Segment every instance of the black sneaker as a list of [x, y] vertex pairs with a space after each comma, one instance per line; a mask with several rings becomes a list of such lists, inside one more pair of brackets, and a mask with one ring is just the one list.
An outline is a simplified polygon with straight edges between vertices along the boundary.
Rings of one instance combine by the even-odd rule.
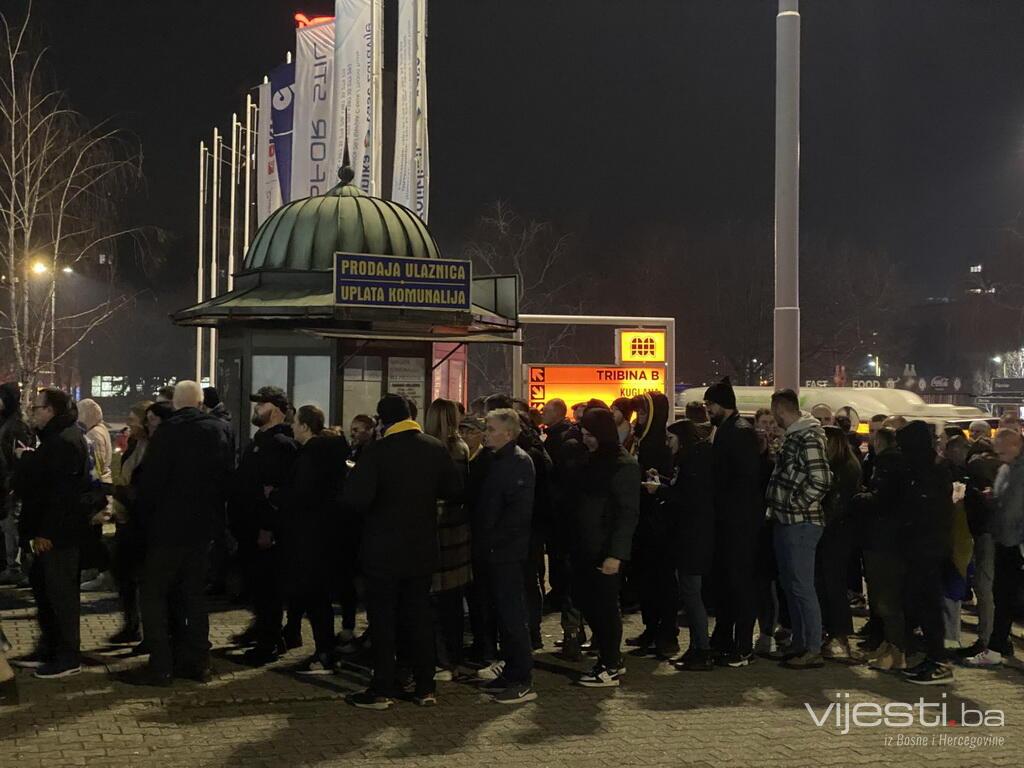
[[192, 669], [176, 669], [173, 673], [173, 678], [188, 680], [203, 684], [207, 684], [213, 681], [213, 670], [208, 666]]
[[625, 644], [627, 647], [638, 648], [649, 648], [653, 643], [653, 637], [646, 631], [637, 636], [625, 639]]
[[53, 661], [38, 667], [33, 676], [40, 679], [57, 679], [76, 675], [82, 672], [81, 666], [78, 662], [62, 661]]
[[153, 672], [147, 665], [143, 667], [128, 670], [117, 675], [116, 677], [119, 681], [131, 686], [144, 687], [156, 687], [163, 688], [170, 687], [173, 682], [172, 676]]
[[142, 635], [140, 629], [136, 628], [126, 628], [112, 635], [108, 640], [109, 645], [133, 645], [142, 641]]
[[377, 694], [370, 690], [352, 694], [347, 697], [347, 702], [353, 706], [363, 709], [382, 711], [389, 709], [394, 703], [393, 699], [389, 697]]
[[738, 668], [751, 665], [757, 659], [752, 652], [744, 653], [736, 651], [732, 651], [718, 656], [715, 662], [718, 666], [734, 668]]
[[295, 669], [295, 673], [299, 675], [310, 676], [323, 676], [333, 674], [334, 668], [333, 662], [327, 654], [316, 654]]
[[900, 674], [905, 677], [915, 677], [926, 671], [933, 662], [926, 659], [917, 664], [902, 670], [900, 670]]
[[128, 654], [129, 657], [147, 656], [150, 652], [147, 643], [144, 638], [141, 642], [134, 646]]
[[906, 676], [907, 682], [919, 685], [947, 685], [954, 682], [954, 674], [951, 668], [943, 664], [932, 662], [927, 662], [918, 666], [919, 671], [915, 674]]
[[511, 683], [504, 676], [500, 675], [497, 678], [487, 681], [480, 686], [481, 690], [490, 693], [499, 693], [504, 691], [510, 687]]
[[252, 646], [256, 644], [258, 639], [258, 632], [255, 624], [252, 624], [241, 632], [231, 635], [230, 642], [237, 646]]
[[654, 654], [658, 659], [665, 660], [671, 659], [679, 654], [680, 648], [678, 642], [664, 642], [655, 644]]
[[586, 687], [598, 688], [611, 687], [618, 687], [620, 684], [620, 679], [624, 671], [622, 668], [611, 669], [600, 664], [598, 664], [588, 673], [583, 674], [577, 681], [579, 685]]
[[771, 661], [787, 662], [805, 654], [804, 650], [795, 648], [791, 646], [785, 646], [768, 656]]
[[509, 687], [505, 690], [493, 697], [493, 701], [502, 704], [511, 705], [529, 702], [537, 699], [537, 694], [530, 685], [518, 684]]
[[982, 643], [977, 641], [970, 646], [953, 650], [954, 655], [961, 660], [971, 658], [987, 650]]
[[713, 671], [716, 665], [714, 657], [707, 651], [700, 651], [696, 649], [690, 649], [688, 652], [674, 662], [675, 668], [680, 671], [689, 672], [693, 671], [702, 672]]

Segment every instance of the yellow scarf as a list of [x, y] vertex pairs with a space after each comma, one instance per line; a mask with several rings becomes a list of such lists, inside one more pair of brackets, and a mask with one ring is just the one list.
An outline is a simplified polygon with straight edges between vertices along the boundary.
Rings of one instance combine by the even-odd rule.
[[385, 437], [404, 432], [411, 431], [422, 432], [422, 429], [416, 421], [410, 419], [398, 422], [387, 429], [384, 434]]

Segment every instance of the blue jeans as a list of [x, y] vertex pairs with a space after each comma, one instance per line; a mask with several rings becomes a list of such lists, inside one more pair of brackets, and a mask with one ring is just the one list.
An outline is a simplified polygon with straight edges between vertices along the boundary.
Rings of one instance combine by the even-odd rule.
[[823, 526], [807, 523], [779, 524], [774, 526], [774, 543], [780, 578], [790, 612], [793, 636], [793, 647], [814, 654], [820, 653], [822, 634], [822, 621], [820, 607], [815, 587], [815, 559], [816, 549], [823, 532]]
[[707, 613], [702, 598], [702, 575], [679, 575], [679, 589], [681, 602], [685, 611], [688, 625], [691, 649], [705, 651], [709, 650], [708, 621]]

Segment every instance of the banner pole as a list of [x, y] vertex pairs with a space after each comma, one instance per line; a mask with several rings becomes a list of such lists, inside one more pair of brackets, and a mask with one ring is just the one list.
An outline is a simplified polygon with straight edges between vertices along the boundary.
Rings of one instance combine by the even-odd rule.
[[231, 157], [230, 162], [229, 218], [227, 277], [227, 288], [229, 293], [233, 288], [233, 278], [235, 255], [235, 242], [237, 195], [237, 141], [239, 129], [239, 122], [237, 118], [237, 113], [232, 113], [232, 124], [230, 144]]
[[[218, 296], [218, 283], [219, 261], [218, 257], [220, 190], [220, 164], [222, 160], [222, 143], [219, 129], [214, 128], [213, 137], [213, 146], [211, 210], [211, 249], [210, 300]], [[217, 345], [217, 332], [214, 327], [210, 333], [209, 352], [209, 378], [210, 386], [215, 386], [216, 351]]]
[[245, 150], [245, 178], [243, 244], [243, 254], [247, 254], [250, 240], [251, 183], [252, 183], [251, 168], [253, 161], [251, 136], [252, 134], [253, 112], [256, 108], [250, 93], [246, 95], [246, 103], [245, 140], [244, 144]]
[[[197, 279], [197, 304], [201, 304], [203, 300], [204, 288], [204, 238], [205, 216], [205, 202], [206, 186], [205, 182], [206, 164], [206, 151], [205, 142], [200, 140], [199, 148], [198, 189], [199, 187], [198, 220]], [[201, 381], [203, 354], [203, 329], [200, 325], [196, 327], [196, 360], [195, 381]]]

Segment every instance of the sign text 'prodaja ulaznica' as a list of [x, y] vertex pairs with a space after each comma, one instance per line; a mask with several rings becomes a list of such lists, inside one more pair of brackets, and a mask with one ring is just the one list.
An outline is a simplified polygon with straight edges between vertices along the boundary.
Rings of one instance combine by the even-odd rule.
[[357, 254], [335, 253], [335, 303], [342, 306], [467, 311], [471, 309], [471, 262], [465, 261]]

